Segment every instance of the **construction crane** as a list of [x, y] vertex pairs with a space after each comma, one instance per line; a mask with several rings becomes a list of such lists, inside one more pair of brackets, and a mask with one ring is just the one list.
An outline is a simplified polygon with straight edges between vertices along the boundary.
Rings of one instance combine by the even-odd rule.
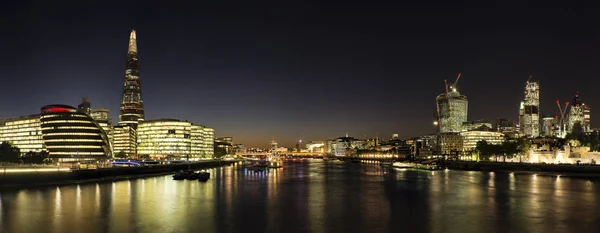
[[565, 105], [563, 109], [561, 106], [559, 100], [556, 100], [557, 105], [559, 110], [560, 115], [559, 122], [559, 127], [561, 131], [566, 130], [566, 128], [564, 124], [567, 119], [564, 118], [568, 115], [566, 115], [566, 112], [570, 103], [569, 102], [565, 102]]
[[461, 76], [461, 72], [460, 74], [459, 72], [455, 82], [454, 83], [455, 90], [457, 88], [457, 84]]

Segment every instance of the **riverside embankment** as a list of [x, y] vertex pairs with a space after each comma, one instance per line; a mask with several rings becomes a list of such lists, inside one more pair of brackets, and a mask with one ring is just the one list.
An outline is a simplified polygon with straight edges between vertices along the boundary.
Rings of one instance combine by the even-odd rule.
[[90, 182], [112, 181], [119, 180], [169, 174], [179, 170], [195, 169], [196, 170], [223, 166], [235, 163], [237, 161], [203, 161], [199, 162], [159, 165], [155, 165], [131, 167], [118, 167], [94, 169], [80, 169], [68, 170], [56, 168], [56, 171], [47, 169], [43, 170], [39, 169], [20, 169], [23, 171], [13, 171], [9, 168], [4, 170], [0, 168], [0, 188], [15, 188], [49, 185], [59, 185], [76, 184]]
[[486, 171], [495, 171], [518, 172], [562, 175], [578, 177], [596, 177], [600, 178], [600, 166], [585, 164], [580, 165], [572, 164], [549, 164], [527, 163], [514, 163], [492, 162], [457, 161], [446, 161], [445, 164], [447, 168], [457, 170]]

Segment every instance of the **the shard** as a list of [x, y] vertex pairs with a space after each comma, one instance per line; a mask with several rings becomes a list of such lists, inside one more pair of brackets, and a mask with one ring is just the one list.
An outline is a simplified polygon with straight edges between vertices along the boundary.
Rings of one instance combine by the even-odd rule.
[[125, 75], [119, 119], [119, 125], [126, 126], [130, 126], [136, 130], [138, 122], [139, 121], [144, 119], [143, 101], [142, 96], [140, 74], [140, 68], [139, 64], [135, 30], [132, 30], [130, 34]]

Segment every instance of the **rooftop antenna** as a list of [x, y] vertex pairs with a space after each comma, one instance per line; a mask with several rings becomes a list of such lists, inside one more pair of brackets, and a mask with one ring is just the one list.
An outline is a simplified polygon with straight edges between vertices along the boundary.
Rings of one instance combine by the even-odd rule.
[[530, 75], [527, 81], [528, 83], [532, 77], [532, 75]]

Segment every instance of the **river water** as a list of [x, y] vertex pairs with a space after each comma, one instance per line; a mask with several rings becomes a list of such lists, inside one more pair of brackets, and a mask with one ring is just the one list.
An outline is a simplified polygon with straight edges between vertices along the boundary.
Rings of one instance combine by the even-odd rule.
[[124, 181], [0, 191], [0, 232], [82, 232], [86, 233], [101, 232], [203, 232], [405, 232], [600, 232], [600, 181], [528, 174], [457, 171], [426, 171], [391, 169], [378, 166], [309, 160], [300, 162], [287, 162], [284, 168], [268, 172], [254, 173], [235, 165], [211, 170], [211, 179], [206, 183], [195, 181], [173, 181], [170, 176], [151, 177]]

